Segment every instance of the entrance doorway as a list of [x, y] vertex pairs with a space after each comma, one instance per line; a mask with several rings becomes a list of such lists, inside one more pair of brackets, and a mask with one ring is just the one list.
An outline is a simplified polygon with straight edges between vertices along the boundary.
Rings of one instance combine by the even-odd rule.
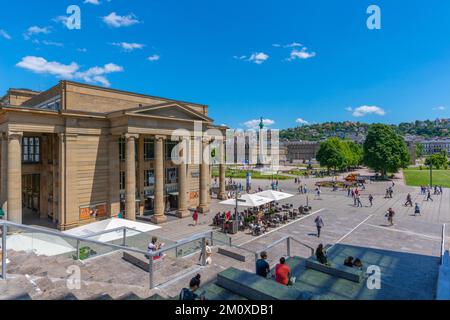
[[22, 194], [23, 208], [27, 210], [33, 212], [39, 219], [40, 203], [40, 174], [27, 174], [22, 176]]

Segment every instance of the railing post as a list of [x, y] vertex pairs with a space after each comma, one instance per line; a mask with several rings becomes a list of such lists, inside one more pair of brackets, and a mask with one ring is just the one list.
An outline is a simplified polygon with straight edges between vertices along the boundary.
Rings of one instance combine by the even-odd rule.
[[212, 230], [210, 233], [210, 242], [211, 246], [214, 246], [214, 233]]
[[287, 256], [290, 257], [291, 257], [291, 239], [289, 236], [287, 239]]
[[229, 246], [232, 247], [232, 239], [233, 238], [229, 237]]
[[201, 260], [202, 266], [206, 266], [206, 258], [207, 260], [206, 253], [206, 239], [204, 236], [202, 239], [202, 262]]
[[255, 272], [257, 272], [258, 271], [257, 266], [257, 262], [259, 258], [258, 255], [257, 251], [254, 256], [255, 258]]
[[127, 230], [125, 227], [123, 230], [123, 244], [124, 248], [126, 246], [126, 242]]
[[149, 279], [150, 289], [154, 289], [154, 260], [152, 255], [150, 255], [149, 260]]
[[81, 241], [77, 240], [77, 244], [76, 248], [77, 252], [76, 256], [77, 260], [80, 260], [80, 242]]
[[175, 249], [175, 255], [177, 259], [179, 256], [178, 247], [177, 245]]
[[5, 280], [6, 280], [6, 271], [7, 253], [6, 243], [7, 235], [7, 227], [5, 223], [2, 228], [2, 279]]

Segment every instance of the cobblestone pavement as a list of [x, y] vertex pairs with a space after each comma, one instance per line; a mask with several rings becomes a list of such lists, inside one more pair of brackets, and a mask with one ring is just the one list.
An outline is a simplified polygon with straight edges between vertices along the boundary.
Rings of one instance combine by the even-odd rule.
[[[176, 296], [181, 288], [185, 286], [196, 273], [200, 273], [204, 283], [213, 281], [218, 273], [231, 266], [250, 271], [254, 269], [254, 255], [247, 251], [264, 250], [268, 245], [286, 236], [290, 236], [315, 249], [320, 242], [326, 245], [340, 244], [379, 249], [424, 257], [433, 257], [433, 259], [419, 259], [412, 267], [430, 275], [429, 286], [435, 286], [434, 280], [437, 269], [436, 258], [440, 257], [442, 225], [450, 222], [450, 189], [444, 189], [444, 194], [440, 196], [433, 196], [433, 202], [428, 202], [419, 193], [419, 189], [405, 186], [401, 179], [396, 179], [393, 198], [384, 199], [386, 188], [390, 186], [391, 182], [374, 182], [366, 185], [366, 190], [362, 191], [363, 208], [356, 208], [346, 192], [341, 190], [334, 192], [325, 188], [319, 200], [312, 193], [308, 195], [299, 195], [293, 180], [280, 181], [280, 186], [283, 191], [292, 193], [296, 196], [283, 202], [292, 203], [296, 207], [307, 202], [313, 207], [313, 214], [292, 222], [259, 237], [255, 237], [245, 232], [231, 236], [233, 245], [242, 247], [232, 249], [246, 256], [246, 262], [242, 262], [214, 253], [212, 265], [205, 267], [200, 266], [197, 252], [185, 258], [185, 262], [177, 265], [171, 258], [157, 272], [157, 283], [163, 283], [153, 290], [148, 290], [148, 273], [122, 260], [120, 253], [112, 253], [81, 264], [83, 285], [76, 295], [84, 298], [109, 291], [113, 297], [132, 291], [143, 297], [156, 293], [165, 296]], [[10, 267], [16, 273], [8, 283], [0, 282], [0, 297], [8, 297], [14, 292], [32, 290], [34, 297], [44, 299], [55, 298], [55, 286], [65, 287], [63, 283], [67, 277], [62, 267], [58, 272], [50, 274], [42, 270], [33, 270]], [[162, 229], [157, 230], [151, 234], [174, 242], [199, 233], [212, 230], [211, 223], [215, 212], [233, 209], [219, 204], [214, 198], [210, 214], [200, 215], [198, 226], [193, 227], [191, 219], [175, 220], [162, 225]], [[280, 256], [286, 255], [286, 246], [284, 243], [268, 250], [270, 260], [273, 265]], [[403, 206], [408, 193], [412, 193], [413, 201], [421, 204], [422, 216], [414, 216], [413, 208]], [[294, 243], [292, 249], [293, 254], [302, 257], [309, 257], [311, 252], [307, 247]], [[321, 216], [325, 223], [321, 238], [317, 238], [314, 220], [317, 215]], [[394, 227], [388, 226], [384, 213], [391, 207], [396, 211]], [[254, 180], [253, 186], [268, 189], [270, 182]], [[317, 179], [306, 179], [301, 182], [307, 185], [312, 191]], [[368, 194], [373, 194], [375, 198], [373, 207], [368, 206]], [[449, 250], [450, 224], [446, 232], [447, 248]], [[54, 261], [47, 263], [49, 269], [55, 263], [62, 263]], [[31, 276], [24, 278], [25, 273]], [[45, 265], [44, 260], [38, 261]]]

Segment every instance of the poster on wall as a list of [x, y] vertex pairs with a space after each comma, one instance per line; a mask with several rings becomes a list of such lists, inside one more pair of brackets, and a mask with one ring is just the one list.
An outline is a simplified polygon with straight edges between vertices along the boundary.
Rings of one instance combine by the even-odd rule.
[[100, 218], [107, 217], [107, 207], [106, 203], [102, 203], [104, 204], [99, 204], [91, 206], [81, 207], [80, 210], [80, 220], [86, 220]]

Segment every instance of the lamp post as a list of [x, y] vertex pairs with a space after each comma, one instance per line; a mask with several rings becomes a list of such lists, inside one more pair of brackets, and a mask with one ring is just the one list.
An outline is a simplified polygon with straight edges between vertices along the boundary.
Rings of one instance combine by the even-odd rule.
[[430, 187], [434, 186], [433, 185], [432, 170], [433, 165], [430, 159]]

